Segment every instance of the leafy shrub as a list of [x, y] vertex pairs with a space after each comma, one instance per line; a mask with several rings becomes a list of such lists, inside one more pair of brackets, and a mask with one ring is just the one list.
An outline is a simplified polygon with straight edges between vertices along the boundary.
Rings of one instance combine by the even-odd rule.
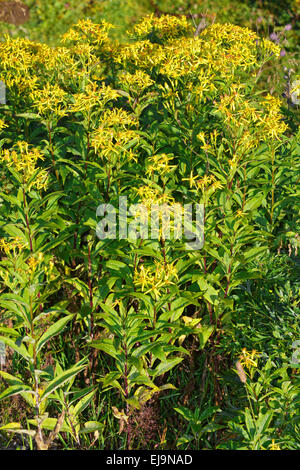
[[[25, 39], [7, 37], [0, 45], [0, 78], [6, 85], [7, 103], [1, 107], [1, 295], [1, 341], [13, 350], [13, 373], [0, 372], [9, 385], [0, 398], [20, 394], [34, 410], [26, 429], [19, 423], [4, 423], [1, 429], [30, 434], [39, 449], [48, 448], [57, 436], [68, 435], [74, 445], [82, 445], [82, 435], [94, 433], [94, 442], [106, 433], [106, 422], [97, 415], [95, 419], [86, 421], [86, 408], [99, 405], [99, 400], [109, 397], [112, 412], [126, 435], [125, 447], [138, 445], [134, 429], [135, 415], [176, 387], [171, 379], [191, 353], [191, 347], [206, 354], [205, 366], [213, 373], [215, 405], [205, 415], [194, 412], [197, 446], [203, 446], [202, 435], [219, 432], [224, 425], [214, 425], [222, 398], [219, 380], [223, 365], [221, 338], [233, 330], [236, 292], [253, 279], [262, 279], [263, 259], [293, 242], [296, 250], [299, 243], [297, 197], [299, 158], [299, 131], [289, 127], [278, 97], [259, 91], [258, 82], [262, 69], [279, 57], [280, 47], [249, 29], [229, 24], [213, 24], [198, 34], [185, 17], [149, 15], [135, 26], [127, 43], [110, 39], [111, 25], [104, 20], [98, 24], [82, 19], [63, 35], [59, 46], [52, 47]], [[161, 229], [156, 239], [128, 236], [99, 239], [95, 234], [99, 223], [98, 205], [107, 203], [117, 208], [120, 196], [127, 196], [128, 205], [141, 202], [144, 211], [157, 203], [166, 216], [175, 206], [180, 211], [185, 204], [203, 205], [204, 247], [188, 250], [186, 240], [166, 237]], [[245, 424], [256, 419], [260, 437], [245, 434], [239, 421], [233, 428], [242, 433], [246, 448], [262, 448], [276, 438], [276, 428], [269, 429], [269, 404], [262, 409], [257, 407], [251, 416], [245, 411]], [[177, 407], [185, 417], [187, 412]]]

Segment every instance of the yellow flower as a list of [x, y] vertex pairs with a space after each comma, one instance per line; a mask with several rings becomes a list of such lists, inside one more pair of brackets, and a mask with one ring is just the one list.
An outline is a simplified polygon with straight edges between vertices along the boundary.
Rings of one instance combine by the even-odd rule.
[[236, 217], [239, 218], [244, 216], [246, 214], [240, 209], [238, 209], [236, 213]]
[[87, 42], [98, 46], [110, 41], [109, 40], [108, 31], [114, 26], [104, 20], [103, 20], [98, 24], [93, 23], [90, 19], [84, 19], [86, 20], [81, 20], [71, 28], [68, 32], [63, 35], [61, 42], [65, 43], [69, 41], [73, 42], [77, 42], [82, 41], [85, 43]]
[[283, 133], [287, 130], [287, 126], [283, 120], [283, 116], [280, 111], [281, 103], [280, 99], [269, 94], [264, 98], [263, 107], [263, 112], [259, 120], [258, 125], [261, 126], [261, 132], [263, 140], [273, 139], [280, 140]]
[[41, 67], [46, 70], [56, 74], [61, 72], [67, 75], [73, 76], [76, 66], [76, 62], [72, 56], [72, 48], [62, 47], [51, 47], [45, 44], [40, 44], [36, 43], [36, 53], [34, 57], [37, 66]]
[[269, 450], [281, 450], [279, 445], [275, 443], [275, 439], [272, 439], [272, 443], [269, 446]]
[[30, 95], [34, 103], [34, 105], [38, 110], [39, 114], [45, 117], [48, 117], [52, 115], [56, 116], [60, 118], [66, 115], [66, 110], [62, 108], [62, 104], [66, 101], [67, 93], [56, 84], [52, 85], [48, 83], [41, 89], [34, 90]]
[[193, 171], [191, 171], [189, 178], [183, 178], [182, 181], [188, 181], [189, 183], [190, 189], [194, 188], [192, 187], [194, 186], [196, 187], [198, 183], [197, 181], [198, 175], [193, 176]]
[[111, 110], [106, 110], [101, 117], [100, 122], [101, 125], [105, 127], [114, 127], [112, 126], [124, 127], [132, 125], [136, 125], [139, 123], [138, 122], [135, 116], [122, 109], [115, 108]]
[[249, 368], [254, 367], [256, 368], [258, 365], [257, 359], [260, 355], [260, 353], [255, 350], [252, 350], [252, 352], [248, 352], [246, 348], [243, 348], [240, 357], [239, 355], [239, 360], [241, 364], [249, 369]]
[[143, 186], [137, 189], [136, 190], [137, 194], [140, 196], [142, 204], [146, 206], [146, 208], [151, 209], [152, 204], [153, 205], [157, 205], [157, 206], [169, 204], [174, 202], [174, 198], [173, 198], [165, 193], [161, 193], [158, 189], [155, 189], [149, 186]]
[[135, 117], [124, 110], [115, 108], [112, 110], [108, 110], [104, 111], [99, 121], [99, 126], [92, 134], [91, 142], [96, 154], [100, 153], [101, 157], [118, 156], [118, 159], [121, 155], [129, 161], [137, 158], [132, 149], [126, 149], [126, 144], [130, 143], [131, 147], [138, 142], [140, 138], [138, 133], [133, 129], [128, 129], [127, 126], [137, 126], [138, 122]]
[[161, 154], [157, 154], [149, 158], [149, 162], [150, 164], [147, 169], [146, 171], [146, 175], [152, 175], [156, 172], [158, 172], [160, 176], [164, 176], [169, 173], [173, 169], [177, 167], [169, 164], [173, 158], [174, 157], [163, 153]]
[[165, 53], [162, 46], [155, 44], [151, 43], [148, 39], [144, 41], [138, 41], [134, 43], [130, 44], [125, 44], [120, 46], [118, 52], [114, 58], [116, 62], [126, 65], [133, 64], [141, 68], [148, 70], [157, 65], [161, 63], [165, 57]]
[[[12, 150], [4, 149], [0, 154], [0, 162], [3, 162], [8, 168], [11, 167], [21, 175], [23, 184], [26, 184], [29, 190], [33, 187], [40, 189], [46, 189], [47, 185], [48, 174], [45, 169], [38, 169], [37, 164], [37, 160], [44, 160], [44, 157], [37, 148], [29, 148], [29, 144], [19, 140], [14, 147], [17, 150], [11, 149]], [[35, 173], [35, 178], [29, 183], [30, 180]]]
[[151, 291], [157, 299], [160, 296], [162, 289], [167, 287], [169, 285], [174, 284], [174, 282], [178, 277], [177, 270], [173, 263], [167, 263], [155, 261], [154, 266], [150, 267], [146, 267], [142, 265], [135, 270], [134, 275], [134, 283], [136, 286], [141, 288], [142, 292], [150, 293]]
[[16, 256], [17, 252], [16, 250], [20, 251], [28, 245], [18, 237], [14, 237], [16, 238], [11, 238], [9, 242], [4, 239], [0, 239], [0, 250], [2, 250], [8, 255], [10, 255], [12, 250], [14, 258]]
[[6, 128], [8, 127], [7, 123], [6, 125], [3, 119], [0, 119], [0, 132], [5, 128]]
[[201, 179], [197, 181], [197, 187], [203, 191], [214, 181], [215, 181], [215, 177], [212, 175], [204, 175]]
[[214, 191], [218, 189], [220, 189], [224, 187], [225, 186], [221, 183], [222, 182], [218, 180], [214, 182], [210, 187], [211, 190]]
[[155, 17], [153, 13], [143, 18], [143, 20], [133, 28], [133, 34], [138, 38], [146, 38], [150, 36], [148, 35], [154, 34], [157, 38], [162, 39], [170, 40], [187, 34], [193, 31], [193, 27], [187, 20], [186, 16], [179, 17], [168, 15], [164, 15], [160, 17]]
[[44, 256], [42, 252], [41, 252], [37, 255], [39, 256], [34, 255], [29, 257], [27, 260], [28, 270], [30, 274], [30, 275], [34, 274], [38, 266], [43, 262], [44, 258]]
[[96, 82], [91, 82], [86, 85], [84, 92], [75, 94], [73, 96], [74, 102], [71, 108], [71, 112], [77, 112], [79, 111], [89, 113], [94, 107], [98, 106], [100, 111], [108, 101], [115, 99], [120, 95], [109, 86], [104, 85], [99, 88]]
[[123, 73], [119, 76], [119, 80], [123, 87], [130, 92], [132, 90], [139, 94], [143, 92], [146, 88], [150, 87], [154, 82], [149, 76], [147, 73], [141, 70], [137, 70], [134, 74], [132, 74], [128, 72]]
[[211, 144], [208, 143], [206, 139], [208, 138], [204, 132], [200, 132], [197, 136], [197, 137], [202, 143], [202, 149], [206, 152], [208, 152], [212, 150]]

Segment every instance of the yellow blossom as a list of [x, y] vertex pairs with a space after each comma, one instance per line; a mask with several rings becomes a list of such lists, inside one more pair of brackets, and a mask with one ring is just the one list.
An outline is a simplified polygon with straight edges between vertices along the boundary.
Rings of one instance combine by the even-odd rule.
[[86, 112], [90, 112], [96, 105], [101, 110], [107, 102], [116, 98], [119, 96], [118, 93], [109, 86], [102, 85], [101, 87], [98, 87], [97, 83], [91, 82], [86, 85], [84, 92], [75, 94], [73, 96], [74, 103], [71, 107], [71, 112], [79, 112], [77, 111]]
[[44, 256], [42, 252], [40, 252], [37, 256], [35, 255], [30, 256], [27, 260], [28, 270], [30, 274], [30, 275], [34, 274], [38, 266], [43, 262], [44, 258]]
[[154, 82], [149, 76], [147, 73], [141, 70], [137, 70], [132, 74], [128, 72], [124, 72], [119, 76], [119, 80], [125, 89], [129, 91], [133, 91], [139, 94], [143, 92], [146, 88], [150, 87]]
[[186, 16], [179, 17], [168, 15], [164, 15], [158, 18], [152, 14], [143, 18], [143, 20], [133, 28], [134, 35], [138, 38], [148, 38], [151, 34], [160, 39], [165, 39], [167, 40], [176, 38], [184, 35], [189, 33], [193, 31], [193, 27], [187, 20]]
[[155, 261], [154, 266], [148, 267], [142, 265], [136, 268], [134, 275], [134, 283], [136, 286], [141, 288], [142, 292], [148, 293], [152, 292], [157, 299], [160, 296], [162, 289], [174, 283], [178, 278], [177, 270], [173, 263], [167, 263]]
[[201, 179], [197, 181], [197, 187], [203, 191], [213, 182], [215, 181], [215, 177], [212, 175], [204, 175]]
[[9, 242], [4, 239], [0, 239], [0, 250], [4, 251], [7, 255], [10, 255], [12, 251], [15, 258], [17, 251], [21, 251], [23, 249], [27, 246], [27, 243], [26, 243], [18, 237], [14, 237], [16, 238], [10, 238]]
[[3, 119], [0, 119], [0, 132], [5, 128], [9, 127], [8, 126]]
[[243, 348], [239, 357], [239, 360], [241, 364], [249, 369], [249, 368], [254, 367], [256, 368], [258, 365], [257, 358], [261, 355], [255, 350], [250, 351], [252, 352], [248, 352], [246, 348]]
[[108, 31], [114, 26], [109, 23], [103, 19], [99, 24], [94, 23], [89, 19], [85, 19], [83, 20], [79, 20], [68, 32], [63, 35], [62, 40], [63, 43], [70, 41], [78, 42], [81, 41], [90, 43], [98, 46], [104, 43], [109, 41]]
[[[0, 154], [0, 162], [2, 162], [9, 168], [11, 167], [21, 175], [22, 183], [28, 185], [28, 189], [34, 187], [38, 189], [46, 189], [47, 185], [48, 174], [45, 169], [38, 169], [37, 164], [37, 160], [44, 160], [44, 157], [37, 148], [29, 148], [29, 143], [18, 141], [12, 150], [4, 149]], [[35, 175], [34, 180], [30, 181], [33, 175]]]
[[168, 164], [173, 160], [173, 156], [171, 156], [163, 153], [161, 154], [156, 154], [149, 158], [149, 166], [148, 166], [146, 171], [146, 175], [153, 175], [156, 171], [160, 176], [164, 176], [167, 174], [177, 166], [173, 165]]
[[269, 450], [281, 450], [279, 445], [275, 443], [275, 439], [272, 439], [272, 443], [269, 446]]
[[30, 95], [34, 103], [34, 105], [42, 116], [48, 117], [52, 115], [62, 118], [66, 114], [66, 110], [62, 108], [62, 104], [65, 102], [67, 93], [56, 84], [52, 85], [48, 83], [41, 89], [34, 90]]

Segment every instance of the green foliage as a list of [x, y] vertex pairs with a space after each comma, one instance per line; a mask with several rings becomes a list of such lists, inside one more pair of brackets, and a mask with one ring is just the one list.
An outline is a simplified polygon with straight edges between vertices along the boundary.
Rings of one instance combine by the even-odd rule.
[[[296, 263], [299, 246], [299, 131], [296, 118], [270, 89], [262, 91], [261, 74], [268, 74], [278, 63], [281, 47], [245, 28], [229, 24], [212, 24], [195, 35], [195, 25], [182, 16], [147, 16], [132, 29], [128, 42], [114, 40], [108, 22], [81, 20], [62, 36], [61, 46], [53, 47], [27, 39], [7, 37], [0, 45], [0, 76], [7, 88], [7, 103], [1, 106], [0, 281], [1, 339], [11, 358], [9, 369], [0, 371], [7, 386], [1, 388], [0, 399], [7, 402], [18, 394], [31, 410], [23, 423], [15, 421], [1, 423], [0, 431], [26, 434], [38, 449], [48, 449], [57, 438], [65, 448], [126, 447], [142, 446], [147, 434], [147, 418], [161, 403], [160, 419], [164, 424], [160, 447], [176, 444], [183, 448], [267, 449], [279, 446], [296, 449], [299, 417], [297, 365], [289, 362], [289, 349], [299, 333], [297, 280], [290, 275], [289, 263]], [[172, 238], [167, 237], [162, 227], [154, 238], [127, 233], [125, 237], [99, 237], [99, 204], [117, 207], [121, 196], [126, 196], [128, 205], [141, 203], [143, 213], [158, 203], [167, 214], [188, 204], [201, 205], [204, 227], [203, 246], [192, 245], [187, 232], [183, 239], [175, 236], [176, 223], [172, 215]], [[273, 291], [288, 307], [285, 326], [279, 325], [284, 314], [275, 305], [272, 311]], [[167, 414], [170, 409], [180, 430], [182, 420], [189, 421], [186, 430], [179, 437]], [[45, 8], [48, 24], [61, 3]], [[274, 282], [283, 271], [283, 284]], [[201, 395], [192, 396], [197, 384]], [[120, 424], [117, 437], [115, 417]], [[137, 221], [132, 212], [130, 222]]]

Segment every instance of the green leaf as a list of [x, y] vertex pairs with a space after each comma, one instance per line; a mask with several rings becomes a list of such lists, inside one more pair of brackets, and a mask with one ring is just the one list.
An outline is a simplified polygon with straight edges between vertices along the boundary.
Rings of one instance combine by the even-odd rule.
[[102, 382], [103, 388], [117, 388], [121, 390], [123, 393], [123, 390], [118, 381], [118, 379], [120, 379], [122, 375], [122, 374], [117, 371], [112, 371], [108, 373], [107, 373], [104, 378], [101, 378], [100, 381]]
[[26, 388], [22, 385], [13, 385], [9, 387], [0, 394], [0, 400], [7, 398], [14, 395], [20, 394], [23, 392], [30, 390], [30, 387], [26, 387]]
[[183, 358], [179, 357], [175, 357], [177, 358], [170, 359], [166, 361], [160, 363], [155, 370], [149, 371], [149, 374], [153, 376], [153, 378], [154, 378], [163, 374], [175, 367], [175, 366], [181, 362], [182, 362]]
[[[25, 360], [29, 361], [33, 360], [31, 356], [24, 345], [25, 344], [18, 344], [11, 339], [6, 337], [0, 336], [0, 342], [2, 342], [6, 344], [6, 345], [10, 347], [24, 358]], [[21, 338], [20, 337], [17, 339], [21, 341]]]
[[192, 411], [188, 408], [183, 406], [179, 407], [173, 409], [180, 414], [188, 421], [192, 421], [194, 420], [194, 416]]
[[41, 396], [41, 401], [45, 400], [46, 398], [58, 388], [62, 387], [64, 384], [72, 378], [76, 376], [79, 372], [85, 368], [87, 364], [86, 363], [82, 363], [84, 361], [80, 361], [81, 363], [79, 363], [66, 371], [60, 374], [51, 381], [48, 384]]
[[273, 412], [271, 411], [267, 411], [264, 415], [260, 414], [258, 420], [256, 424], [256, 434], [260, 435], [259, 436], [265, 432], [269, 426], [271, 422], [273, 416]]
[[104, 428], [104, 424], [97, 421], [89, 421], [84, 423], [84, 426], [81, 430], [80, 428], [79, 434], [84, 434], [102, 430]]
[[214, 326], [208, 325], [201, 325], [201, 328], [197, 329], [196, 327], [194, 331], [199, 331], [199, 345], [200, 349], [203, 349], [205, 346], [209, 338], [213, 332], [214, 330]]
[[266, 246], [260, 246], [262, 247], [257, 247], [251, 248], [245, 251], [244, 251], [243, 255], [247, 262], [251, 261], [255, 259], [260, 255], [264, 253], [265, 255], [268, 251], [268, 247]]
[[38, 341], [36, 347], [36, 353], [39, 353], [44, 344], [48, 342], [52, 337], [60, 333], [64, 328], [68, 322], [72, 319], [74, 315], [70, 313], [70, 315], [64, 317], [56, 322], [47, 329], [47, 330]]
[[[51, 431], [54, 430], [57, 424], [57, 419], [55, 418], [46, 418], [42, 421], [41, 426], [41, 428], [47, 430]], [[71, 427], [70, 427], [64, 422], [61, 427], [60, 432], [66, 432], [71, 433], [72, 431]], [[36, 419], [29, 419], [28, 422], [30, 424], [37, 427], [38, 424]]]
[[93, 390], [93, 391], [89, 393], [78, 402], [74, 408], [74, 415], [76, 416], [83, 412], [86, 407], [88, 406], [96, 392], [96, 390]]
[[17, 429], [21, 429], [21, 424], [16, 422], [11, 422], [11, 423], [4, 425], [0, 427], [0, 431], [13, 431]]
[[103, 339], [91, 341], [88, 345], [98, 350], [100, 350], [106, 353], [114, 358], [116, 358], [118, 353], [117, 352], [113, 343], [113, 340], [109, 338], [103, 338]]

